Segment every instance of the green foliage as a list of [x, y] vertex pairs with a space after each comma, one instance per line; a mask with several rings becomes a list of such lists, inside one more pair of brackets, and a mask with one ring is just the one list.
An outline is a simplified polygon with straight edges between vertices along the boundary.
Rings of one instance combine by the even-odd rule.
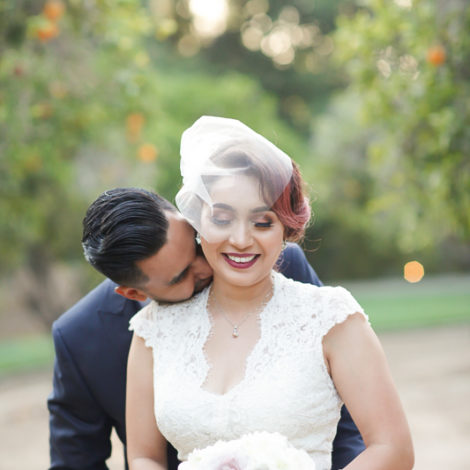
[[371, 134], [369, 129], [363, 127], [355, 114], [360, 103], [356, 93], [344, 92], [331, 99], [328, 112], [316, 119], [313, 129], [313, 143], [311, 163], [304, 172], [307, 179], [311, 184], [311, 191], [314, 196], [313, 207], [315, 215], [314, 224], [310, 227], [307, 238], [308, 245], [315, 246], [316, 250], [308, 255], [313, 266], [321, 266], [321, 275], [324, 282], [333, 281], [339, 277], [347, 279], [377, 276], [397, 276], [401, 271], [404, 262], [408, 260], [400, 250], [394, 238], [395, 234], [391, 233], [374, 220], [367, 207], [373, 195], [374, 181], [367, 169], [366, 150]]
[[226, 26], [201, 33], [197, 13], [191, 11], [189, 0], [179, 1], [156, 2], [158, 13], [158, 35], [166, 38], [174, 47], [181, 55], [206, 59], [214, 74], [229, 70], [235, 70], [256, 78], [264, 88], [279, 97], [277, 112], [290, 124], [308, 136], [311, 114], [319, 112], [325, 105], [331, 92], [343, 84], [343, 79], [328, 65], [333, 48], [329, 34], [335, 27], [335, 18], [339, 11], [352, 11], [356, 2], [352, 0], [262, 0], [228, 0], [228, 12]]
[[[171, 201], [179, 187], [179, 142], [182, 131], [203, 113], [239, 118], [293, 155], [311, 184], [316, 221], [307, 238], [307, 247], [321, 245], [310, 257], [324, 279], [397, 272], [410, 251], [428, 248], [451, 234], [468, 241], [469, 199], [469, 48], [469, 14], [461, 0], [446, 2], [416, 0], [409, 9], [401, 7], [407, 0], [362, 2], [359, 11], [355, 1], [231, 1], [227, 29], [212, 39], [196, 36], [194, 15], [189, 14], [188, 1], [63, 1], [63, 11], [52, 21], [43, 11], [44, 1], [0, 1], [0, 203], [1, 273], [23, 266], [33, 271], [47, 293], [48, 268], [57, 260], [81, 260], [80, 223], [88, 204], [101, 192], [113, 186], [139, 186], [155, 189]], [[287, 34], [295, 55], [276, 58], [261, 47], [261, 41], [280, 32]], [[243, 33], [249, 25], [262, 32], [258, 48], [248, 49]], [[312, 115], [317, 115], [329, 101], [328, 113], [314, 121], [312, 152], [305, 145]], [[445, 61], [431, 63], [427, 53], [438, 44], [445, 49]], [[330, 91], [349, 80], [350, 86], [330, 102]], [[329, 36], [338, 10], [340, 15], [333, 45]], [[306, 34], [306, 42], [299, 41], [299, 30]], [[332, 50], [337, 64], [328, 62]]]
[[[76, 252], [81, 217], [76, 213], [84, 195], [78, 183], [76, 163], [84, 148], [103, 146], [110, 133], [116, 127], [130, 100], [116, 100], [116, 96], [132, 95], [130, 89], [137, 78], [138, 67], [132, 59], [132, 51], [123, 51], [106, 38], [96, 50], [91, 49], [95, 40], [91, 34], [84, 37], [78, 26], [77, 18], [86, 14], [75, 7], [74, 18], [70, 12], [52, 24], [43, 15], [32, 13], [26, 2], [21, 11], [21, 3], [15, 11], [17, 22], [22, 12], [24, 35], [13, 42], [4, 37], [0, 74], [2, 89], [0, 96], [0, 154], [0, 233], [2, 240], [2, 270], [23, 262], [44, 265], [49, 259], [59, 255], [65, 257], [71, 252]], [[51, 24], [56, 26], [59, 36], [44, 40], [41, 31], [47, 31]], [[139, 15], [135, 8], [120, 12], [121, 16]], [[89, 21], [82, 21], [89, 28], [96, 25], [92, 14]], [[122, 8], [130, 2], [120, 2], [116, 9]]]
[[252, 79], [236, 73], [211, 76], [205, 73], [203, 63], [189, 70], [174, 66], [164, 46], [151, 37], [155, 29], [150, 13], [139, 1], [122, 1], [115, 2], [86, 2], [70, 1], [64, 14], [54, 22], [53, 30], [44, 14], [21, 3], [14, 16], [24, 21], [23, 36], [12, 41], [7, 37], [2, 38], [2, 56], [0, 68], [0, 234], [2, 241], [2, 271], [23, 264], [32, 268], [39, 277], [46, 280], [48, 266], [56, 259], [80, 258], [80, 223], [87, 205], [102, 191], [115, 186], [137, 186], [153, 188], [171, 200], [179, 188], [179, 142], [182, 131], [204, 113], [238, 118], [276, 142], [293, 155], [306, 155], [305, 146], [297, 134], [276, 116], [277, 100]]
[[351, 16], [340, 16], [334, 37], [336, 46], [334, 57], [344, 68], [350, 81], [348, 89], [337, 96], [328, 115], [317, 122], [315, 153], [321, 154], [319, 166], [338, 182], [329, 189], [330, 203], [343, 205], [342, 215], [370, 225], [377, 232], [396, 239], [402, 251], [410, 251], [430, 246], [452, 235], [468, 242], [470, 238], [470, 52], [470, 12], [465, 1], [403, 0], [392, 1], [368, 0], [358, 12]]

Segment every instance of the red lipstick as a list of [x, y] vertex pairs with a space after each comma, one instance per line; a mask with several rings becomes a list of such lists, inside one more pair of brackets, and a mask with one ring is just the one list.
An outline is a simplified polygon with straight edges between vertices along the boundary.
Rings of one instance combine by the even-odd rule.
[[[254, 265], [259, 257], [259, 255], [251, 254], [226, 253], [223, 254], [225, 260], [230, 266], [239, 269], [245, 269], [249, 268]], [[248, 260], [250, 261], [244, 261], [244, 259]]]

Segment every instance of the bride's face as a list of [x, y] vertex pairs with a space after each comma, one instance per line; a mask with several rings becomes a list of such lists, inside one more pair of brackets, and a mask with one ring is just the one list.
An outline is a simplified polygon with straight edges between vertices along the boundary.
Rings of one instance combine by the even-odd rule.
[[235, 177], [223, 177], [215, 181], [210, 188], [210, 194], [213, 203], [212, 207], [204, 206], [201, 217], [201, 241], [203, 250], [207, 260], [214, 272], [214, 279], [221, 280], [239, 286], [250, 286], [261, 282], [266, 279], [280, 254], [282, 247], [284, 228], [275, 213], [269, 209], [262, 198], [258, 180], [250, 176], [240, 175]]

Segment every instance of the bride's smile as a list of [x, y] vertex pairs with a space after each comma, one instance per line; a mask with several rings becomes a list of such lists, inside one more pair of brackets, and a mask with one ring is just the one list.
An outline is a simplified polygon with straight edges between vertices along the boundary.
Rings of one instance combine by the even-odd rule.
[[227, 253], [222, 255], [226, 257], [228, 264], [236, 268], [243, 269], [250, 267], [253, 265], [259, 255], [253, 254], [254, 255], [248, 254], [233, 254]]

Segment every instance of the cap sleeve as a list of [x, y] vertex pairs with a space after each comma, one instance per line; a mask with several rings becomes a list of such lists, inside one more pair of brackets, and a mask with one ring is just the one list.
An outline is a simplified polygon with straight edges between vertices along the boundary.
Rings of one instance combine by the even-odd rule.
[[151, 302], [132, 317], [129, 324], [129, 330], [135, 332], [133, 333], [145, 340], [145, 346], [153, 348], [156, 335], [157, 326], [156, 313], [158, 306], [155, 302]]
[[336, 325], [343, 322], [351, 315], [359, 312], [366, 320], [369, 324], [369, 318], [360, 305], [348, 290], [342, 287], [325, 287], [322, 302], [323, 306], [321, 315], [320, 316], [320, 324], [321, 336], [325, 335]]

